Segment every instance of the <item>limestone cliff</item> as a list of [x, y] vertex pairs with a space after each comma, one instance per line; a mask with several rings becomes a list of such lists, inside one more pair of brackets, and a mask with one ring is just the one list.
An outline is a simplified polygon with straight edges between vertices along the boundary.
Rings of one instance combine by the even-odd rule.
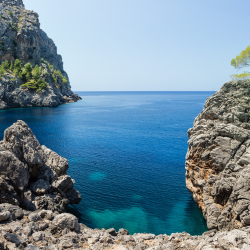
[[[15, 74], [8, 70], [0, 79], [0, 109], [15, 107], [44, 106], [56, 106], [66, 102], [75, 101], [81, 99], [78, 95], [73, 93], [71, 89], [68, 76], [63, 67], [62, 57], [57, 54], [57, 48], [52, 40], [48, 37], [44, 31], [40, 29], [40, 25], [37, 13], [25, 9], [22, 0], [0, 0], [0, 62], [7, 60], [12, 63], [16, 59], [20, 59], [23, 65], [27, 64], [28, 62], [32, 64], [32, 66], [39, 65], [42, 69], [41, 78], [45, 80], [48, 84], [48, 87], [38, 92], [31, 89], [23, 89], [19, 86], [23, 83]], [[60, 79], [55, 83], [52, 76], [54, 70], [60, 70], [63, 76], [69, 81], [64, 85]]]
[[193, 128], [188, 130], [189, 142], [188, 140], [189, 148], [186, 157], [186, 184], [194, 199], [207, 221], [208, 229], [229, 230], [250, 225], [250, 123], [249, 119], [250, 105], [250, 80], [243, 80], [241, 81], [233, 81], [225, 83], [218, 92], [211, 97], [207, 99], [204, 108], [194, 121]]

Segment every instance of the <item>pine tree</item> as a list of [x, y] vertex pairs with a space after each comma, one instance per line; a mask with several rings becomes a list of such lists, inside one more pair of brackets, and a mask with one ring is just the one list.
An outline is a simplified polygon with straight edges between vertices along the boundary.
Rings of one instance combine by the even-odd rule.
[[25, 70], [29, 73], [31, 73], [33, 69], [31, 64], [29, 62], [27, 65], [26, 63]]
[[38, 80], [41, 74], [41, 71], [39, 67], [38, 66], [37, 64], [34, 69], [33, 78], [36, 80]]

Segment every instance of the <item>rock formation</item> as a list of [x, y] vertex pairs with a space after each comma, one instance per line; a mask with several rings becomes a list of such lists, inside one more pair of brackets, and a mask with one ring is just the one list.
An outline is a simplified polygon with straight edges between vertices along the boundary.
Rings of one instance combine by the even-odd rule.
[[[42, 69], [41, 79], [43, 79], [48, 83], [48, 87], [38, 92], [32, 89], [27, 90], [20, 87], [23, 83], [14, 73], [9, 70], [7, 70], [0, 80], [0, 109], [16, 107], [49, 106], [57, 106], [63, 103], [76, 101], [81, 99], [78, 95], [73, 93], [71, 89], [68, 76], [63, 67], [62, 57], [57, 54], [57, 48], [52, 40], [47, 36], [45, 32], [40, 29], [40, 25], [37, 13], [25, 9], [22, 0], [0, 0], [0, 62], [6, 60], [13, 63], [15, 59], [19, 59], [22, 63], [24, 65], [29, 62], [32, 66], [39, 65]], [[68, 81], [66, 85], [59, 79], [55, 82], [52, 77], [55, 70], [59, 70]]]
[[80, 193], [73, 188], [74, 182], [67, 173], [68, 165], [68, 161], [45, 146], [41, 146], [29, 127], [24, 121], [19, 121], [4, 131], [4, 139], [0, 143], [0, 203], [8, 203], [14, 205], [18, 205], [28, 210], [33, 211], [39, 209], [43, 209], [60, 212], [65, 212], [68, 204], [78, 204], [81, 199]]
[[192, 128], [188, 130], [189, 142], [188, 140], [189, 147], [186, 159], [186, 184], [195, 201], [205, 217], [209, 229], [227, 230], [238, 229], [250, 225], [250, 123], [249, 119], [250, 105], [250, 80], [243, 80], [241, 81], [232, 81], [223, 85], [221, 89], [206, 101], [203, 111], [199, 114], [195, 120]]

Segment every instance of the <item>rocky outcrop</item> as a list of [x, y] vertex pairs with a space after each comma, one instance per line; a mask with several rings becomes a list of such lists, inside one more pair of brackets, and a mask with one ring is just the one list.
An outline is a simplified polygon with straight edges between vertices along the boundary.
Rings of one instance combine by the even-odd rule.
[[28, 210], [43, 209], [60, 212], [65, 212], [68, 204], [78, 204], [81, 199], [80, 193], [73, 188], [74, 180], [67, 174], [68, 164], [67, 160], [45, 146], [41, 146], [35, 136], [25, 122], [19, 121], [5, 130], [3, 139], [0, 143], [0, 184], [1, 188], [0, 193], [0, 203], [8, 203], [14, 205], [18, 205]]
[[[38, 93], [34, 90], [25, 90], [20, 87], [22, 83], [20, 79], [11, 71], [7, 71], [0, 79], [0, 109], [20, 107], [45, 106], [57, 106], [66, 102], [73, 102], [81, 99], [78, 95], [73, 93], [71, 89], [68, 76], [63, 67], [62, 57], [57, 54], [57, 48], [52, 40], [47, 36], [45, 32], [40, 29], [40, 25], [37, 13], [25, 9], [22, 0], [0, 0], [0, 62], [7, 60], [13, 63], [15, 59], [19, 59], [24, 65], [30, 62], [33, 66], [38, 65], [43, 68], [41, 78], [45, 80], [48, 84], [47, 88], [40, 91]], [[53, 70], [60, 70], [63, 76], [67, 78], [68, 83], [64, 84], [59, 78], [57, 83], [53, 82], [52, 74], [53, 75], [52, 69], [48, 67], [48, 63], [53, 66]]]
[[203, 111], [199, 114], [195, 120], [192, 128], [188, 130], [189, 142], [189, 148], [186, 157], [186, 184], [195, 201], [205, 217], [209, 229], [227, 230], [238, 229], [250, 225], [250, 123], [249, 119], [250, 105], [250, 80], [243, 80], [241, 81], [231, 81], [223, 85], [221, 89], [206, 101]]

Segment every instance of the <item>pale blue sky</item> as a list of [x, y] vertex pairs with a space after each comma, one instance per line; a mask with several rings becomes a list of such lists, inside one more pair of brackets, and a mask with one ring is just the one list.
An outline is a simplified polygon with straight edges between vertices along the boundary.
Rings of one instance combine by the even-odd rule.
[[229, 75], [237, 72], [230, 64], [231, 60], [250, 44], [249, 18], [250, 0], [244, 0], [66, 0], [23, 0], [25, 5], [26, 9], [33, 10], [39, 14], [41, 27], [55, 43], [58, 49], [58, 53], [62, 55], [65, 69], [69, 75], [73, 91], [190, 91], [217, 90], [226, 82], [230, 80]]

